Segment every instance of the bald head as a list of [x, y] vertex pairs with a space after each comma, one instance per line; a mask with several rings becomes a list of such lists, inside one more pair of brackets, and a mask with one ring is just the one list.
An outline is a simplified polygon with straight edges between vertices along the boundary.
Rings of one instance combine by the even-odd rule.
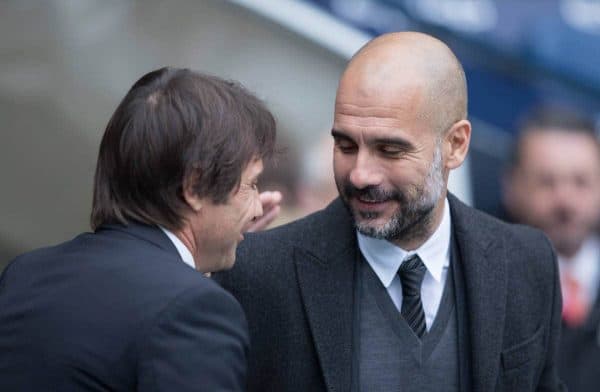
[[354, 55], [341, 78], [338, 95], [352, 89], [366, 100], [371, 97], [398, 102], [398, 95], [411, 95], [410, 104], [406, 109], [414, 111], [415, 115], [431, 122], [434, 128], [440, 132], [448, 129], [451, 125], [467, 116], [467, 101], [466, 80], [462, 66], [450, 49], [442, 42], [435, 38], [425, 34], [413, 32], [400, 32], [382, 35], [369, 42]]
[[460, 64], [447, 46], [430, 36], [416, 33], [396, 33], [382, 36], [370, 42], [353, 57], [341, 78], [337, 92], [332, 133], [334, 140], [334, 173], [338, 189], [343, 200], [352, 212], [357, 229], [363, 234], [392, 241], [404, 249], [416, 249], [433, 233], [442, 220], [449, 173], [464, 162], [470, 141], [471, 125], [466, 118], [466, 91], [464, 74]]

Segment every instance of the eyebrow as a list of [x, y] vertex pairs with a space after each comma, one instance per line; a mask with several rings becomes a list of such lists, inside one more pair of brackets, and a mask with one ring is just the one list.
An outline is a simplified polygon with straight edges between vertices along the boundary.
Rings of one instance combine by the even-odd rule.
[[341, 139], [351, 141], [353, 140], [347, 135], [338, 130], [334, 129], [332, 129], [331, 132], [331, 134], [334, 139]]
[[[402, 138], [391, 137], [387, 137], [375, 137], [369, 140], [369, 144], [378, 144], [391, 145], [399, 147], [406, 150], [411, 150], [415, 148], [411, 143], [406, 140]], [[351, 137], [336, 129], [332, 129], [331, 134], [334, 138], [352, 141], [354, 140]]]

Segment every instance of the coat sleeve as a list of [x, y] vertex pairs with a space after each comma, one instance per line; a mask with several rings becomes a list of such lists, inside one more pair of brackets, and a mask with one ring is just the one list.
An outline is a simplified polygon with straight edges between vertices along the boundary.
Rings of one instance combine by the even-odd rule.
[[547, 340], [547, 351], [546, 360], [540, 376], [540, 380], [536, 389], [538, 391], [566, 391], [566, 388], [558, 377], [557, 360], [561, 327], [562, 301], [562, 296], [560, 286], [560, 281], [558, 271], [558, 267], [556, 255], [549, 241], [545, 238], [547, 246], [551, 249], [552, 259], [553, 283], [553, 292], [552, 313], [550, 317], [550, 325]]
[[187, 290], [171, 301], [142, 335], [138, 343], [138, 391], [241, 391], [245, 389], [249, 341], [245, 316], [240, 306], [232, 296], [211, 282], [210, 287], [199, 287]]

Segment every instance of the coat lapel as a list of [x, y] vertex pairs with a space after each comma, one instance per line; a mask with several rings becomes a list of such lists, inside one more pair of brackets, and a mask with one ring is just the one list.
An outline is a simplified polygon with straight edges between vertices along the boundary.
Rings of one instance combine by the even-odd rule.
[[[356, 268], [357, 246], [352, 222], [338, 200], [327, 209], [331, 219], [324, 219], [327, 225], [315, 229], [313, 239], [316, 244], [312, 249], [296, 248], [294, 254], [297, 276], [304, 307], [327, 388], [330, 392], [351, 390], [352, 380], [352, 350], [355, 296], [354, 287]], [[506, 262], [501, 239], [496, 238], [487, 230], [479, 214], [464, 205], [453, 196], [449, 194], [452, 221], [460, 256], [461, 268], [464, 276], [466, 305], [471, 352], [472, 386], [475, 391], [494, 391], [500, 365], [505, 316], [506, 288]]]
[[[352, 356], [354, 313], [354, 287], [356, 268], [356, 256], [357, 246], [352, 221], [341, 222], [333, 217], [326, 220], [326, 227], [315, 230], [321, 233], [313, 238], [318, 244], [312, 249], [295, 248], [294, 257], [299, 285], [304, 307], [327, 388], [331, 392], [351, 391], [352, 377]], [[348, 214], [334, 205], [329, 210], [337, 209], [336, 214], [338, 218]]]
[[506, 291], [507, 284], [506, 277], [506, 261], [501, 239], [496, 238], [486, 228], [481, 216], [465, 206], [450, 194], [449, 198], [451, 209], [452, 221], [460, 254], [461, 267], [464, 275], [465, 287], [466, 306], [469, 325], [469, 333], [471, 352], [472, 383], [474, 391], [489, 391], [494, 390], [499, 372], [505, 317]]
[[600, 332], [596, 332], [600, 330], [600, 288], [596, 294], [596, 298], [591, 308], [587, 318], [582, 326], [588, 333], [597, 333], [597, 340], [600, 345]]

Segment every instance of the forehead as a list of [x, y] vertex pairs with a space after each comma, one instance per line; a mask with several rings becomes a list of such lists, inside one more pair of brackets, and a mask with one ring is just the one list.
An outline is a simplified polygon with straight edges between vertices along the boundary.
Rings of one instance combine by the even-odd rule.
[[345, 102], [363, 106], [405, 107], [410, 104], [415, 110], [422, 103], [427, 82], [422, 76], [413, 72], [395, 69], [388, 71], [386, 67], [355, 67], [345, 72], [339, 82], [336, 98], [336, 102]]
[[419, 138], [430, 133], [426, 130], [432, 129], [430, 121], [424, 114], [423, 108], [425, 99], [423, 88], [417, 85], [406, 85], [399, 89], [383, 88], [379, 89], [372, 86], [355, 86], [355, 84], [341, 82], [336, 98], [333, 129], [349, 135], [360, 134], [365, 137], [390, 136], [404, 136], [410, 138]]
[[547, 130], [539, 131], [533, 130], [524, 135], [521, 144], [520, 152], [522, 165], [532, 168], [544, 168], [548, 170], [561, 170], [581, 168], [591, 168], [600, 169], [600, 153], [597, 142], [589, 135], [563, 130]]

